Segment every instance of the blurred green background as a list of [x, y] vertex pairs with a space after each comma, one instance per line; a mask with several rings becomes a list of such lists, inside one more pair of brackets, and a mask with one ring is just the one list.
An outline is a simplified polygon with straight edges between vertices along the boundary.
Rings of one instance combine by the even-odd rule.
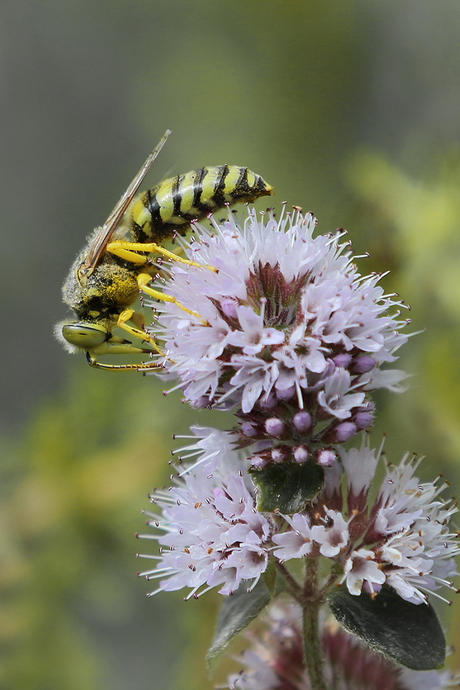
[[[53, 324], [66, 316], [59, 292], [68, 267], [90, 230], [104, 220], [142, 161], [168, 126], [173, 133], [147, 181], [152, 185], [164, 176], [211, 164], [229, 163], [247, 166], [262, 174], [276, 189], [275, 204], [285, 200], [317, 213], [321, 232], [347, 227], [356, 253], [371, 253], [360, 265], [363, 272], [391, 270], [383, 285], [412, 305], [412, 331], [427, 329], [404, 348], [400, 365], [414, 374], [408, 394], [381, 393], [374, 442], [386, 431], [388, 456], [395, 461], [407, 450], [425, 453], [424, 478], [443, 472], [459, 495], [460, 419], [460, 4], [451, 0], [283, 0], [235, 0], [231, 3], [207, 0], [1, 0], [0, 29], [2, 268], [0, 279], [3, 311], [0, 448], [2, 452], [0, 522], [0, 687], [9, 690], [190, 690], [211, 688], [203, 658], [212, 633], [217, 596], [184, 603], [181, 594], [145, 599], [148, 584], [135, 578], [137, 544], [132, 535], [144, 527], [140, 509], [148, 506], [147, 491], [167, 481], [171, 433], [186, 433], [190, 423], [214, 424], [216, 414], [190, 412], [180, 402], [180, 393], [161, 398], [162, 385], [150, 377], [92, 371], [81, 357], [70, 358], [51, 337]], [[449, 642], [460, 641], [460, 607], [437, 606], [449, 630]], [[449, 661], [460, 668], [460, 654]], [[224, 428], [232, 421], [216, 416]]]

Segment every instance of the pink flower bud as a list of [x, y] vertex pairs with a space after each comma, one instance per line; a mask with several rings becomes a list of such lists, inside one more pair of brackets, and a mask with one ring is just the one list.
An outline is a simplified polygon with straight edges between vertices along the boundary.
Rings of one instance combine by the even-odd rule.
[[257, 454], [252, 456], [251, 461], [252, 466], [256, 469], [263, 469], [268, 464], [266, 459], [265, 458]]
[[276, 389], [276, 394], [278, 399], [286, 401], [292, 399], [296, 393], [295, 385], [283, 390]]
[[282, 462], [284, 459], [285, 455], [282, 449], [280, 448], [273, 448], [271, 452], [271, 457], [273, 462], [278, 463]]
[[237, 319], [237, 312], [235, 300], [229, 298], [225, 298], [221, 300], [220, 305], [223, 312], [228, 318], [233, 319]]
[[363, 430], [368, 428], [372, 425], [373, 419], [373, 415], [369, 412], [358, 412], [354, 418], [354, 422], [358, 430]]
[[244, 436], [248, 437], [252, 437], [257, 435], [257, 430], [252, 423], [248, 422], [243, 422], [241, 425], [241, 431]]
[[354, 423], [350, 422], [342, 422], [336, 426], [334, 430], [334, 435], [337, 443], [341, 443], [346, 441], [353, 437], [356, 433], [357, 427]]
[[293, 418], [293, 424], [297, 431], [302, 432], [306, 432], [311, 428], [312, 424], [312, 420], [311, 415], [307, 412], [302, 411], [295, 414]]
[[368, 372], [373, 369], [376, 365], [376, 361], [371, 357], [367, 355], [363, 355], [356, 358], [353, 363], [352, 368], [353, 372], [359, 374], [363, 374]]
[[336, 454], [332, 450], [328, 449], [320, 449], [316, 454], [316, 463], [324, 467], [331, 467], [336, 460]]
[[266, 420], [265, 425], [265, 429], [267, 433], [271, 436], [276, 437], [280, 436], [283, 432], [285, 428], [285, 423], [280, 418], [273, 417]]
[[334, 363], [337, 367], [346, 368], [350, 365], [352, 359], [351, 355], [344, 353], [340, 354], [339, 354], [332, 358]]
[[309, 456], [309, 452], [306, 446], [297, 446], [294, 450], [293, 455], [294, 461], [300, 464], [305, 463]]

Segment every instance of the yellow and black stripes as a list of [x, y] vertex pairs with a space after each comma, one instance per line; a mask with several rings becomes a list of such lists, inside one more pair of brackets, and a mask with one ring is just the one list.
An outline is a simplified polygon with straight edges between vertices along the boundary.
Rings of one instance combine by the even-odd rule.
[[198, 220], [219, 209], [238, 202], [250, 203], [263, 196], [272, 194], [273, 188], [260, 176], [244, 167], [223, 165], [204, 167], [166, 180], [136, 197], [133, 202], [131, 213], [133, 235], [138, 243], [152, 241], [159, 243], [177, 233], [183, 234], [192, 220]]

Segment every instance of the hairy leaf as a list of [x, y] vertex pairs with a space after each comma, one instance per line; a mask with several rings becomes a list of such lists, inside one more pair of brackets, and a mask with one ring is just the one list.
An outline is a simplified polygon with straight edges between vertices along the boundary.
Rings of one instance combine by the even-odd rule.
[[278, 510], [285, 514], [290, 514], [304, 510], [308, 502], [314, 498], [322, 487], [324, 480], [324, 469], [310, 459], [302, 464], [291, 462], [270, 465], [262, 469], [254, 469], [250, 470], [254, 482], [257, 488], [257, 509], [262, 512], [271, 512]]
[[265, 582], [261, 579], [251, 592], [247, 591], [248, 583], [244, 581], [233, 595], [225, 597], [224, 601], [219, 612], [216, 628], [213, 641], [207, 655], [207, 660], [210, 661], [222, 651], [236, 634], [249, 625], [249, 624], [262, 610], [270, 602], [270, 593]]
[[427, 670], [439, 668], [443, 665], [446, 651], [444, 634], [436, 614], [431, 605], [423, 604], [416, 605], [403, 599], [390, 587], [384, 586], [373, 599], [366, 593], [356, 596], [351, 595], [345, 585], [333, 591], [329, 598], [330, 608], [341, 625], [348, 631], [363, 640], [369, 647], [382, 653], [396, 662], [414, 670]]

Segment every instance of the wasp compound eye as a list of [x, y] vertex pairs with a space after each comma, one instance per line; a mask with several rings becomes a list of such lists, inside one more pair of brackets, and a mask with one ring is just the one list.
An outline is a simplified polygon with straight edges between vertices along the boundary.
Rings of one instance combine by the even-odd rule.
[[71, 324], [65, 324], [62, 328], [62, 334], [66, 341], [72, 345], [86, 350], [90, 350], [105, 342], [109, 336], [107, 330], [102, 326], [96, 324], [76, 323]]

